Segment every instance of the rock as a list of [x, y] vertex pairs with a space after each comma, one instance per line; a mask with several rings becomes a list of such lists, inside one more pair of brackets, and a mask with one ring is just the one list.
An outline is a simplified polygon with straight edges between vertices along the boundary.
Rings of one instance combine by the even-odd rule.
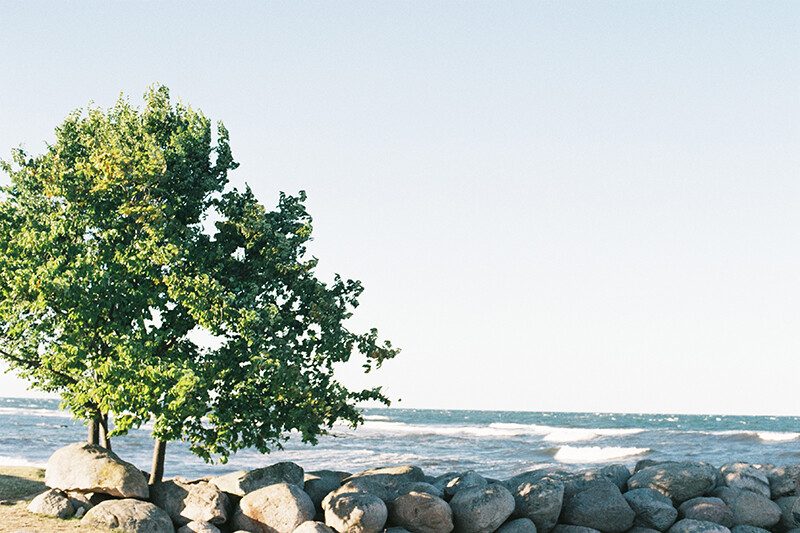
[[360, 493], [347, 493], [339, 494], [323, 502], [323, 507], [325, 511], [325, 523], [340, 533], [377, 533], [382, 532], [388, 517], [388, 512], [385, 502], [376, 496], [368, 493], [358, 492]]
[[446, 500], [450, 500], [458, 491], [474, 487], [485, 487], [489, 484], [485, 478], [473, 471], [468, 471], [450, 479], [443, 487], [444, 497]]
[[197, 521], [193, 521], [184, 525], [178, 529], [177, 533], [221, 533], [219, 528], [212, 524], [207, 522]]
[[720, 472], [725, 485], [732, 488], [747, 490], [760, 494], [769, 499], [771, 496], [770, 483], [768, 477], [765, 473], [749, 464], [740, 462], [738, 463], [729, 463], [720, 467]]
[[660, 531], [666, 531], [676, 520], [679, 512], [673, 507], [671, 499], [655, 489], [644, 488], [627, 491], [623, 496], [635, 514], [634, 522], [634, 526], [638, 527], [654, 529]]
[[192, 522], [203, 522], [215, 524], [223, 524], [229, 519], [231, 503], [226, 493], [221, 491], [217, 487], [206, 482], [202, 482], [191, 485], [174, 480], [169, 480], [151, 486], [151, 501], [166, 511], [175, 524], [182, 525]]
[[173, 533], [174, 529], [169, 516], [166, 512], [150, 502], [146, 502], [134, 499], [122, 499], [120, 500], [107, 500], [90, 509], [81, 520], [81, 524], [110, 529], [119, 529], [127, 533]]
[[304, 472], [302, 468], [294, 463], [288, 462], [282, 462], [263, 468], [247, 471], [238, 471], [222, 476], [211, 478], [210, 483], [226, 493], [242, 496], [259, 489], [270, 485], [282, 483], [295, 485], [301, 488], [304, 486]]
[[513, 516], [519, 518], [528, 518], [534, 523], [539, 533], [547, 533], [555, 527], [561, 512], [564, 496], [564, 485], [562, 481], [554, 477], [548, 476], [546, 472], [540, 471], [536, 471], [517, 475], [505, 483], [515, 500], [515, 506]]
[[71, 492], [67, 494], [75, 510], [76, 516], [79, 511], [82, 511], [81, 516], [92, 507], [95, 505], [89, 500], [89, 495], [81, 493], [75, 492]]
[[370, 494], [379, 498], [388, 506], [397, 498], [398, 494], [396, 489], [369, 478], [356, 478], [347, 482], [337, 489], [329, 493], [323, 500], [321, 506], [324, 511], [327, 501], [341, 494], [364, 493]]
[[394, 525], [400, 526], [413, 533], [449, 533], [454, 529], [453, 516], [450, 506], [442, 499], [427, 493], [410, 492], [395, 499], [389, 513], [390, 522]]
[[627, 480], [631, 477], [631, 473], [629, 469], [623, 465], [617, 464], [612, 464], [593, 472], [588, 473], [584, 477], [587, 481], [602, 480], [610, 481], [618, 487], [621, 492], [627, 489]]
[[525, 518], [519, 518], [517, 519], [511, 520], [502, 525], [495, 533], [537, 533], [537, 528], [532, 520]]
[[721, 499], [714, 497], [698, 497], [687, 501], [681, 504], [678, 510], [682, 518], [712, 522], [730, 528], [735, 525], [733, 512], [727, 504]]
[[746, 490], [727, 487], [720, 487], [711, 493], [712, 496], [722, 499], [734, 513], [734, 525], [748, 525], [765, 528], [771, 528], [780, 521], [781, 513], [780, 508], [772, 501], [760, 494]]
[[616, 485], [607, 481], [596, 481], [564, 503], [561, 520], [567, 524], [593, 528], [605, 533], [621, 533], [632, 527], [635, 518], [635, 514]]
[[295, 529], [293, 533], [334, 533], [334, 530], [329, 527], [322, 522], [308, 521], [302, 524]]
[[794, 519], [795, 520], [799, 522], [800, 522], [800, 499], [797, 499], [793, 505], [792, 510], [792, 515]]
[[308, 495], [296, 484], [282, 483], [276, 483], [250, 492], [243, 497], [239, 503], [239, 507], [232, 520], [234, 527], [247, 530], [252, 528], [255, 533], [291, 533], [303, 522], [313, 520], [315, 512], [313, 503]]
[[638, 526], [634, 526], [629, 530], [625, 533], [659, 533], [659, 530], [654, 529], [646, 527]]
[[455, 493], [450, 503], [452, 509], [454, 522], [456, 529], [459, 533], [493, 533], [511, 515], [515, 507], [515, 500], [511, 493], [501, 483], [483, 487], [478, 486], [463, 489]]
[[767, 467], [763, 469], [768, 478], [771, 492], [770, 498], [776, 500], [783, 497], [797, 494], [797, 481], [800, 476], [800, 465], [786, 465], [784, 466], [775, 466]]
[[431, 484], [444, 493], [444, 489], [447, 484], [452, 480], [456, 478], [461, 475], [461, 473], [455, 472], [449, 472], [442, 475], [436, 477], [431, 480], [426, 480]]
[[753, 526], [743, 525], [737, 525], [731, 529], [731, 533], [770, 533], [769, 531], [764, 529]]
[[728, 528], [712, 522], [688, 519], [682, 519], [674, 524], [669, 530], [668, 533], [731, 533]]
[[592, 528], [581, 526], [575, 526], [571, 525], [559, 524], [552, 531], [552, 533], [601, 533], [597, 530]]
[[426, 482], [412, 482], [400, 485], [397, 491], [397, 495], [399, 496], [413, 492], [426, 493], [444, 499], [444, 495], [443, 491], [431, 484]]
[[315, 506], [317, 512], [322, 512], [321, 504], [324, 498], [331, 492], [337, 489], [341, 486], [341, 481], [340, 474], [334, 471], [324, 470], [305, 474], [304, 483], [304, 491], [308, 494]]
[[799, 498], [798, 496], [786, 496], [776, 499], [775, 502], [781, 510], [781, 518], [777, 526], [778, 531], [786, 531], [797, 528], [800, 528], [800, 520], [795, 519], [792, 510]]
[[396, 489], [403, 484], [413, 482], [423, 482], [426, 480], [423, 472], [419, 467], [407, 465], [400, 466], [370, 469], [353, 475], [342, 481], [345, 483], [358, 479], [368, 479]]
[[690, 499], [701, 496], [714, 487], [717, 475], [716, 469], [704, 463], [682, 462], [666, 462], [642, 468], [628, 480], [628, 489], [649, 488], [654, 489], [671, 498], [674, 504], [679, 504]]
[[46, 472], [45, 482], [48, 487], [69, 491], [102, 493], [121, 498], [130, 498], [147, 499], [149, 495], [147, 481], [142, 473], [133, 465], [122, 460], [114, 453], [104, 448], [86, 443], [75, 443], [59, 449], [49, 459]]
[[75, 513], [75, 509], [69, 496], [63, 491], [56, 489], [50, 489], [34, 498], [27, 507], [28, 511], [34, 514], [63, 519], [71, 516]]

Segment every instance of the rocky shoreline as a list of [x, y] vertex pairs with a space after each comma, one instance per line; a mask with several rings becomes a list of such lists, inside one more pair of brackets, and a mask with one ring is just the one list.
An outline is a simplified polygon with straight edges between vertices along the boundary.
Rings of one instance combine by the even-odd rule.
[[800, 533], [800, 465], [776, 466], [734, 462], [716, 467], [705, 463], [640, 461], [632, 471], [621, 464], [579, 472], [533, 470], [506, 480], [488, 479], [475, 472], [453, 472], [432, 478], [415, 465], [377, 468], [357, 473], [333, 471], [306, 472], [295, 463], [279, 463], [259, 469], [194, 480], [176, 478], [148, 487], [145, 474], [106, 449], [78, 442], [56, 451], [48, 463], [45, 481], [50, 490], [36, 497], [27, 508], [33, 513], [64, 518], [76, 516], [88, 524], [135, 533], [413, 533], [643, 533], [666, 532]]

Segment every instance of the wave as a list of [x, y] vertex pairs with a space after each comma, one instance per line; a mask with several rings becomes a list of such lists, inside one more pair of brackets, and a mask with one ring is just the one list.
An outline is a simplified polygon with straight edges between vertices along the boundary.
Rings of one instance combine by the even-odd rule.
[[65, 418], [73, 418], [72, 414], [66, 411], [55, 409], [20, 408], [0, 407], [0, 416], [41, 416]]
[[589, 463], [602, 462], [626, 458], [644, 454], [652, 451], [648, 448], [624, 447], [585, 447], [563, 446], [555, 449], [553, 456], [555, 460], [565, 463]]
[[543, 441], [562, 443], [588, 441], [599, 437], [612, 436], [625, 436], [638, 434], [646, 430], [638, 428], [566, 428], [532, 424], [493, 423], [489, 427], [507, 431], [514, 431], [521, 435], [543, 435]]
[[778, 432], [764, 431], [762, 432], [757, 432], [756, 434], [760, 440], [768, 442], [784, 442], [796, 440], [800, 437], [800, 433], [792, 432]]
[[778, 442], [787, 442], [800, 439], [800, 432], [759, 431], [745, 431], [728, 430], [724, 431], [688, 431], [685, 433], [694, 433], [704, 435], [724, 437], [731, 440], [738, 441]]
[[0, 465], [7, 466], [20, 466], [29, 467], [46, 468], [47, 464], [46, 462], [41, 463], [33, 462], [21, 457], [17, 456], [0, 456]]
[[541, 436], [543, 441], [556, 443], [579, 442], [586, 441], [602, 437], [618, 437], [638, 434], [646, 430], [638, 428], [565, 428], [533, 424], [501, 423], [492, 423], [486, 426], [428, 425], [419, 425], [396, 422], [379, 419], [368, 419], [364, 426], [365, 429], [388, 433], [416, 434], [420, 435], [469, 436], [505, 438], [528, 436]]
[[390, 421], [391, 419], [390, 417], [382, 415], [365, 415], [364, 418], [365, 421]]

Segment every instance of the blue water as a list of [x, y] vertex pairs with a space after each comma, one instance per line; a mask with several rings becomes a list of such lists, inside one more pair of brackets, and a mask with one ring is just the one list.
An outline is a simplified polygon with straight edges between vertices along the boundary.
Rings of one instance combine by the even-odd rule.
[[[548, 467], [577, 470], [617, 463], [631, 467], [640, 459], [704, 461], [719, 466], [732, 460], [759, 464], [800, 464], [800, 417], [730, 416], [432, 410], [398, 409], [364, 409], [366, 423], [356, 430], [336, 426], [331, 435], [322, 437], [318, 446], [312, 447], [291, 438], [285, 449], [265, 456], [253, 450], [242, 450], [225, 465], [209, 465], [191, 454], [183, 443], [169, 443], [167, 451], [166, 476], [196, 477], [264, 466], [280, 461], [295, 461], [307, 470], [328, 469], [357, 471], [372, 467], [414, 463], [433, 476], [451, 471], [474, 470], [484, 475], [502, 479], [530, 469]], [[51, 454], [60, 447], [86, 438], [86, 428], [58, 408], [58, 400], [0, 398], [0, 465], [44, 465]], [[113, 440], [113, 449], [126, 460], [144, 469], [149, 469], [152, 450], [152, 439], [146, 427]]]

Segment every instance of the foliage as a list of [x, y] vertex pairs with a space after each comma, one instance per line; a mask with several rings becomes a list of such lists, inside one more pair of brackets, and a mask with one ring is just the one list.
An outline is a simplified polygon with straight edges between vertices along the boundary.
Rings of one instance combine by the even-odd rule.
[[242, 191], [227, 187], [229, 171], [235, 169], [226, 129], [219, 123], [214, 144], [208, 119], [188, 106], [171, 105], [167, 88], [156, 86], [145, 95], [146, 106], [141, 112], [122, 98], [107, 112], [97, 108], [72, 113], [56, 131], [58, 140], [42, 155], [32, 158], [19, 149], [3, 167], [13, 182], [0, 192], [0, 355], [40, 390], [60, 392], [64, 405], [80, 418], [91, 418], [96, 412], [113, 414], [116, 435], [154, 419], [154, 437], [160, 440], [188, 439], [194, 451], [208, 460], [251, 445], [266, 453], [295, 429], [310, 443], [340, 418], [355, 425], [362, 420], [354, 404], [367, 398], [389, 403], [379, 388], [351, 392], [333, 378], [334, 365], [348, 361], [354, 349], [366, 355], [366, 372], [398, 353], [389, 342], [380, 343], [374, 329], [364, 334], [351, 333], [343, 324], [358, 304], [361, 283], [337, 278], [329, 285], [317, 279], [305, 246], [311, 237], [311, 219], [303, 206], [304, 196], [281, 195], [277, 210], [267, 211], [248, 188]]

